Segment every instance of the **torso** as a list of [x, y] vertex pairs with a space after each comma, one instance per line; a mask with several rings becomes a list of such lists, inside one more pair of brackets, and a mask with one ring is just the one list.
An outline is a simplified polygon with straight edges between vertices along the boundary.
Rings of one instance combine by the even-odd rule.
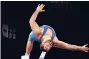
[[[46, 35], [50, 35], [48, 36], [52, 37], [52, 33], [51, 29], [48, 28], [45, 34]], [[40, 38], [42, 35], [44, 31], [44, 28], [41, 28], [41, 34], [36, 36], [38, 37], [36, 38], [40, 39]]]

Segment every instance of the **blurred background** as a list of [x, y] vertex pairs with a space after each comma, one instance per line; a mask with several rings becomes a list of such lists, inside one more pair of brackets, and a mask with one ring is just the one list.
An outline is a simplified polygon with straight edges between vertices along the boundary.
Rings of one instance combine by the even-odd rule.
[[[35, 10], [38, 4], [45, 4], [45, 8], [44, 8], [46, 11], [38, 15], [37, 22], [40, 26], [46, 24], [44, 25], [49, 25], [53, 27], [55, 30], [58, 38], [61, 40], [70, 44], [74, 44], [79, 45], [89, 44], [89, 2], [80, 1], [82, 2], [76, 1], [78, 2], [74, 1], [17, 1], [19, 2], [13, 1], [2, 1], [1, 4], [1, 36], [1, 59], [21, 59], [21, 56], [24, 55], [25, 51], [25, 49], [29, 34], [31, 31], [30, 25], [29, 24], [29, 20], [31, 16]], [[45, 58], [46, 59], [89, 59], [89, 53], [85, 53], [81, 51], [73, 51], [67, 50], [56, 48], [52, 48], [47, 54]], [[41, 51], [40, 50], [40, 43], [36, 42], [34, 42], [34, 46], [32, 51], [31, 54], [30, 59], [38, 59], [40, 55]]]

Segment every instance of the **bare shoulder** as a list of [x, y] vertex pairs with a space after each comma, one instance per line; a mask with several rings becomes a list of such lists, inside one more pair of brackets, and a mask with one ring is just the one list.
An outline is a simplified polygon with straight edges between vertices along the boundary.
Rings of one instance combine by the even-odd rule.
[[56, 35], [53, 40], [53, 42], [59, 41]]
[[57, 37], [56, 35], [53, 40], [53, 44], [58, 44], [60, 41]]
[[53, 40], [53, 47], [57, 47], [58, 48], [61, 44], [61, 42], [57, 37], [56, 35]]

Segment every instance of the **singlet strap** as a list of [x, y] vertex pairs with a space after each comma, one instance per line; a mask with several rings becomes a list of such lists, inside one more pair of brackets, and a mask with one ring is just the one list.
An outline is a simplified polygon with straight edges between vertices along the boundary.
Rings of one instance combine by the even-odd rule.
[[51, 39], [53, 40], [56, 35], [55, 31], [54, 30], [54, 29], [49, 26], [47, 27], [52, 30], [52, 35]]
[[40, 38], [41, 40], [43, 36], [44, 36], [47, 31], [48, 27], [46, 25], [42, 25], [44, 26], [40, 26], [44, 28], [44, 31]]

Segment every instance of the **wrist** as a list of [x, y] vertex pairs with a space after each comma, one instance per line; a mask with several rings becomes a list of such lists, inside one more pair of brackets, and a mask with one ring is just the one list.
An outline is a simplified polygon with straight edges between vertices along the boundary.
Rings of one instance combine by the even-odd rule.
[[81, 50], [81, 46], [73, 45], [71, 45], [73, 50]]
[[37, 10], [34, 12], [39, 13], [41, 12]]

